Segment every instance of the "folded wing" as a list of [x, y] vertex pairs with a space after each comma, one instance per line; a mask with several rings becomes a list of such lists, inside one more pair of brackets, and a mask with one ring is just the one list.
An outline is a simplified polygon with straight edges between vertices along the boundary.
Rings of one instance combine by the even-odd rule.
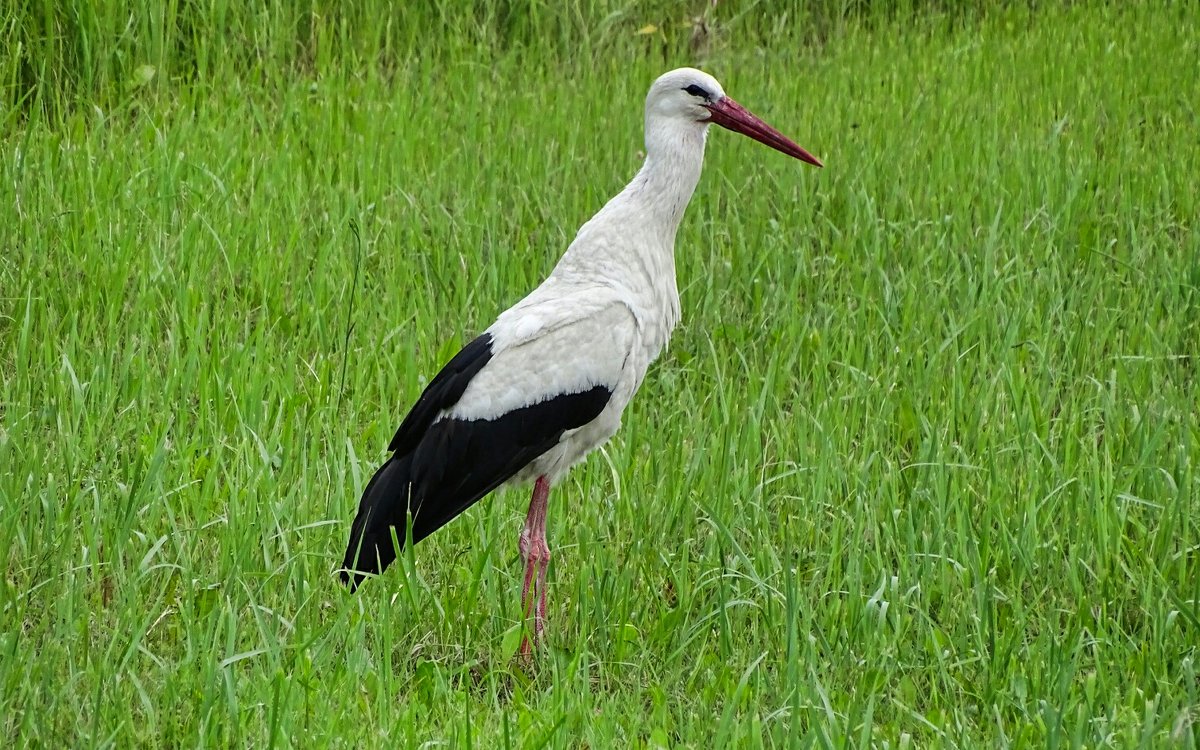
[[615, 304], [579, 317], [553, 319], [531, 332], [528, 322], [506, 317], [461, 350], [429, 384], [391, 440], [392, 457], [377, 471], [362, 495], [343, 564], [342, 579], [356, 587], [366, 573], [381, 573], [398, 553], [391, 534], [403, 545], [407, 518], [412, 517], [412, 540], [416, 543], [441, 527], [557, 445], [566, 433], [589, 424], [603, 412], [619, 384], [636, 333], [631, 314], [623, 305]]

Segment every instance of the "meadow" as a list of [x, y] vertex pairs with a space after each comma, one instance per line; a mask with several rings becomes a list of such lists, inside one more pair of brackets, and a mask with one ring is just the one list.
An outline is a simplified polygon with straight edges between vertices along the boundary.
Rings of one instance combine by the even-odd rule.
[[[457, 13], [426, 4], [335, 4], [19, 2], [0, 18], [0, 555], [0, 735], [10, 747], [1195, 747], [1200, 729], [1200, 205], [1200, 32], [1190, 3], [753, 3], [486, 2]], [[640, 166], [644, 92], [658, 73], [684, 64], [705, 67], [736, 99], [825, 160], [819, 171], [717, 128], [709, 136], [706, 170], [676, 240], [683, 323], [625, 416], [622, 432], [550, 494], [549, 643], [535, 668], [516, 662], [522, 565], [515, 545], [529, 495], [508, 489], [481, 503], [352, 596], [334, 579], [358, 497], [404, 413], [442, 363], [546, 275], [575, 232]]]

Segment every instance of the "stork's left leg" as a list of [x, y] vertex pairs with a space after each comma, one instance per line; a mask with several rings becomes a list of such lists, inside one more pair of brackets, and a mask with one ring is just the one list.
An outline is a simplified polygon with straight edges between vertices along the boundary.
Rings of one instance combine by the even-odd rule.
[[[549, 484], [544, 476], [539, 476], [535, 482], [525, 525], [519, 537], [519, 548], [526, 565], [522, 597], [522, 610], [525, 617], [534, 616], [534, 644], [543, 633], [546, 613], [546, 574], [550, 557], [550, 551], [546, 540], [545, 529], [549, 489]], [[530, 657], [532, 650], [528, 637], [522, 639], [520, 650], [523, 657]], [[535, 592], [538, 600], [535, 607], [533, 596]]]

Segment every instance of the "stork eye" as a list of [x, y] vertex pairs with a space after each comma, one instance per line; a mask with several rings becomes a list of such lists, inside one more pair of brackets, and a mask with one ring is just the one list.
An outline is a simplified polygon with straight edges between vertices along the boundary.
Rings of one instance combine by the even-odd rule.
[[695, 84], [692, 84], [682, 89], [691, 95], [699, 97], [708, 100], [710, 96], [709, 92], [699, 85]]

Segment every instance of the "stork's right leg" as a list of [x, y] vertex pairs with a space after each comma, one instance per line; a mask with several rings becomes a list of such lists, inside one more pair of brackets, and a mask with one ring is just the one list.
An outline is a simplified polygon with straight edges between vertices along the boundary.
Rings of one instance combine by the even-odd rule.
[[[535, 482], [526, 522], [519, 539], [519, 548], [526, 565], [522, 595], [522, 612], [526, 619], [532, 615], [534, 619], [533, 644], [537, 642], [543, 632], [546, 609], [546, 572], [550, 558], [550, 552], [546, 539], [545, 530], [549, 485], [545, 477], [541, 475]], [[532, 647], [528, 637], [523, 637], [519, 652], [527, 659], [532, 655]]]

